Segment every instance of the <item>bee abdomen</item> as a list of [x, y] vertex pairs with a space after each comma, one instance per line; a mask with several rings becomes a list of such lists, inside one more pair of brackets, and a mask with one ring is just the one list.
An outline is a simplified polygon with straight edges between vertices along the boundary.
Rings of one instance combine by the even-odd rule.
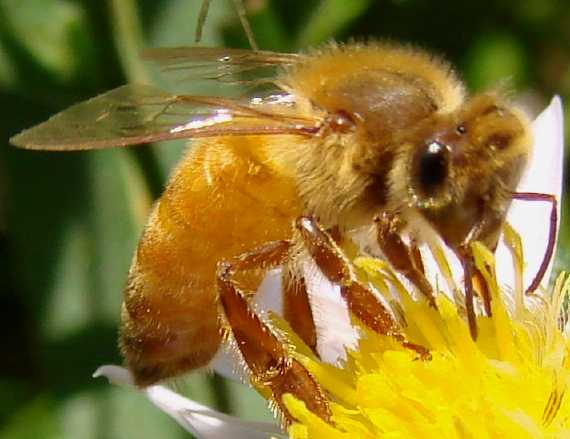
[[[260, 137], [226, 138], [210, 139], [207, 144], [196, 144], [174, 173], [164, 194], [155, 207], [141, 239], [129, 275], [124, 298], [120, 346], [124, 356], [139, 385], [146, 385], [208, 364], [217, 351], [221, 340], [220, 315], [216, 287], [216, 268], [218, 263], [251, 250], [264, 243], [289, 238], [293, 220], [302, 211], [296, 189], [289, 178], [272, 171], [255, 153], [264, 146]], [[260, 272], [240, 276], [240, 282], [245, 289], [255, 289], [260, 278]]]

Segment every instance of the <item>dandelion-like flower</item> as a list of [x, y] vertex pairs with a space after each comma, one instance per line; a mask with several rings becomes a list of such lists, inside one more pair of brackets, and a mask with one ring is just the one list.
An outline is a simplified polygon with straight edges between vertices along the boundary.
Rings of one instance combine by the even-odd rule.
[[[405, 348], [391, 337], [379, 335], [351, 320], [341, 301], [326, 301], [327, 290], [313, 298], [323, 310], [315, 316], [322, 337], [320, 359], [276, 316], [271, 321], [286, 338], [291, 348], [290, 355], [305, 367], [325, 391], [332, 414], [330, 422], [323, 420], [292, 395], [283, 396], [283, 404], [294, 419], [286, 431], [292, 439], [391, 438], [483, 438], [490, 437], [535, 438], [570, 438], [570, 399], [566, 395], [570, 382], [570, 329], [566, 319], [570, 284], [570, 276], [559, 275], [552, 288], [548, 288], [549, 269], [540, 288], [529, 296], [525, 292], [542, 261], [549, 232], [549, 207], [535, 203], [523, 206], [515, 201], [508, 214], [501, 244], [494, 255], [477, 242], [472, 247], [476, 267], [482, 275], [481, 281], [491, 296], [491, 314], [477, 316], [478, 338], [472, 339], [464, 314], [464, 303], [458, 289], [456, 261], [442, 249], [436, 249], [426, 266], [437, 294], [437, 309], [415, 299], [401, 280], [382, 260], [359, 257], [352, 262], [360, 275], [391, 303], [403, 326], [407, 339], [429, 349], [430, 359], [418, 360], [417, 352]], [[202, 438], [269, 438], [286, 434], [276, 425], [246, 422], [216, 412], [181, 396], [164, 386], [156, 385], [143, 390], [151, 401], [196, 436]], [[556, 195], [559, 206], [562, 181], [562, 113], [560, 100], [556, 98], [533, 124], [535, 143], [529, 167], [518, 188], [522, 192], [536, 192]], [[104, 366], [95, 373], [118, 383], [132, 384], [127, 370], [114, 366]], [[333, 287], [320, 282], [320, 290]]]

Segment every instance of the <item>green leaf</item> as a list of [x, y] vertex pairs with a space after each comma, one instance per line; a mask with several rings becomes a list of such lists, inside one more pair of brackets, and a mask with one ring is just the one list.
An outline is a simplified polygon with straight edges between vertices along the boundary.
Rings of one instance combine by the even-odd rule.
[[337, 34], [362, 14], [372, 2], [371, 0], [354, 0], [350, 1], [342, 0], [321, 0], [320, 4], [313, 12], [307, 23], [305, 24], [304, 29], [299, 35], [297, 39], [297, 46], [301, 48], [304, 47], [318, 44], [329, 39], [333, 36]]
[[56, 407], [54, 401], [44, 395], [37, 397], [12, 415], [4, 425], [0, 427], [0, 439], [34, 439], [38, 438], [47, 439], [55, 439], [61, 437], [61, 432], [59, 428], [55, 411]]
[[467, 55], [466, 77], [471, 87], [476, 90], [492, 87], [506, 83], [510, 87], [519, 87], [525, 83], [528, 66], [526, 54], [519, 41], [509, 34], [497, 33], [489, 33], [480, 36]]
[[231, 397], [232, 395], [233, 414], [241, 418], [254, 421], [267, 422], [275, 422], [275, 418], [270, 410], [268, 402], [264, 399], [253, 389], [239, 383], [227, 380], [227, 384]]
[[146, 399], [142, 393], [128, 389], [114, 386], [100, 379], [100, 391], [80, 392], [62, 402], [59, 412], [60, 422], [63, 433], [61, 437], [77, 439], [101, 439], [105, 438], [124, 439], [188, 438], [191, 436], [182, 430], [173, 420], [162, 413]]
[[0, 87], [8, 89], [12, 88], [17, 82], [17, 72], [15, 64], [10, 58], [7, 52], [4, 44], [0, 41]]
[[105, 151], [98, 153], [72, 154], [32, 153], [8, 149], [9, 177], [9, 204], [8, 227], [14, 251], [17, 287], [22, 291], [31, 316], [37, 321], [35, 329], [42, 374], [49, 377], [60, 370], [62, 360], [68, 364], [69, 371], [59, 382], [60, 390], [70, 389], [89, 381], [91, 374], [101, 361], [116, 361], [116, 331], [124, 282], [132, 254], [142, 226], [140, 203], [149, 205], [148, 196], [140, 193], [140, 187], [144, 187], [140, 178], [134, 179], [133, 163], [126, 151]]
[[0, 0], [0, 10], [4, 23], [5, 29], [17, 43], [26, 49], [32, 57], [48, 71], [61, 78], [71, 78], [81, 65], [81, 61], [76, 52], [77, 46], [77, 40], [83, 38], [78, 34], [84, 34], [87, 27], [85, 14], [79, 5], [67, 1], [57, 0], [25, 0], [25, 6], [21, 0]]

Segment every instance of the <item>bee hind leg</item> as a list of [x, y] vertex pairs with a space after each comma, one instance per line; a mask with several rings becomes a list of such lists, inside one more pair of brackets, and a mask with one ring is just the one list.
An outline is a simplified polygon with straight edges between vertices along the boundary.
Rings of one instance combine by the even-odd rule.
[[234, 278], [237, 271], [276, 266], [286, 262], [290, 246], [290, 241], [276, 241], [265, 245], [253, 251], [219, 263], [217, 273], [217, 283], [220, 301], [230, 330], [234, 337], [238, 348], [251, 374], [253, 383], [271, 392], [273, 400], [284, 415], [286, 423], [293, 420], [282, 401], [282, 396], [288, 392], [307, 404], [309, 410], [330, 423], [331, 415], [326, 397], [318, 384], [301, 364], [289, 355], [283, 343], [250, 307], [245, 294], [240, 288]]
[[392, 336], [404, 346], [418, 353], [421, 358], [426, 359], [430, 357], [427, 349], [408, 341], [400, 326], [389, 311], [366, 286], [359, 282], [349, 263], [331, 235], [319, 225], [313, 217], [304, 216], [299, 218], [296, 223], [296, 228], [307, 250], [321, 271], [330, 281], [339, 285], [341, 289], [341, 295], [350, 311], [370, 329], [380, 334]]

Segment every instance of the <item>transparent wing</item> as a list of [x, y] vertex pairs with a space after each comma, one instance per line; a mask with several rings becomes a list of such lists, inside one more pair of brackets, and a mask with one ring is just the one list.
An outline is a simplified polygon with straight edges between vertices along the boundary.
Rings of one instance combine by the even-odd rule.
[[227, 135], [285, 134], [312, 135], [317, 132], [320, 123], [319, 119], [299, 116], [295, 110], [295, 105], [290, 95], [277, 95], [245, 101], [234, 99], [168, 94], [152, 86], [140, 85], [125, 85], [71, 107], [40, 124], [17, 135], [10, 140], [13, 145], [28, 149], [64, 151], [73, 150], [99, 149], [117, 146], [125, 146], [173, 139]]
[[164, 48], [148, 49], [143, 52], [143, 57], [159, 65], [165, 73], [174, 73], [183, 75], [181, 79], [206, 79], [228, 84], [235, 84], [272, 82], [275, 78], [277, 69], [300, 62], [304, 59], [304, 55], [263, 51], [256, 51], [241, 49], [195, 47], [180, 47], [178, 48]]

